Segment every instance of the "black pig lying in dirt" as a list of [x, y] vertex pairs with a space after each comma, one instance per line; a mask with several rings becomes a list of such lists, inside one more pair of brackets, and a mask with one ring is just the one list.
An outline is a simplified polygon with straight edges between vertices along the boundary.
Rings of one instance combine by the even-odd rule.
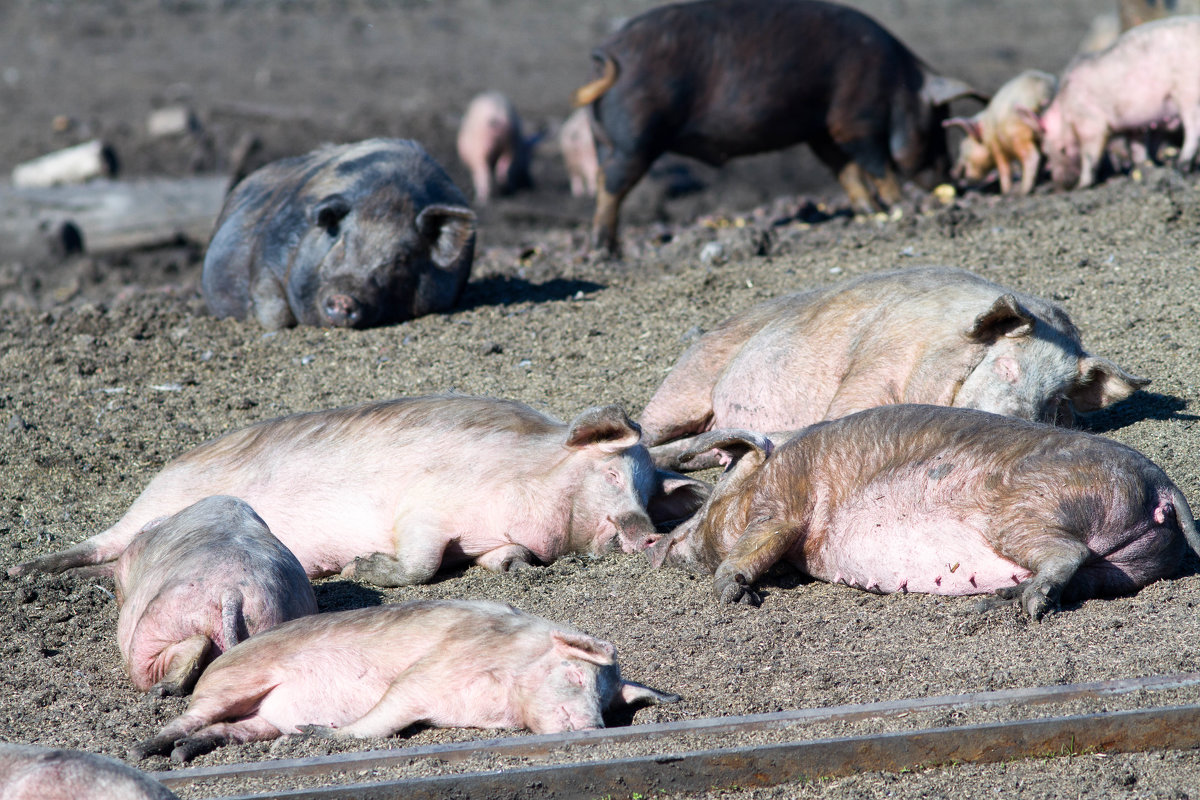
[[897, 172], [910, 176], [930, 166], [945, 173], [948, 158], [943, 123], [950, 99], [975, 94], [966, 84], [934, 74], [907, 47], [871, 18], [851, 8], [815, 0], [705, 0], [656, 8], [631, 20], [592, 54], [603, 75], [575, 92], [576, 105], [592, 104], [601, 176], [593, 225], [593, 246], [616, 250], [619, 204], [661, 154], [671, 151], [719, 166], [731, 158], [807, 142], [819, 158], [833, 170], [856, 208], [869, 211], [900, 200]]
[[650, 548], [651, 563], [697, 567], [715, 572], [715, 593], [723, 602], [759, 602], [751, 587], [773, 564], [785, 560], [815, 578], [879, 593], [916, 592], [950, 595], [993, 593], [1038, 619], [1060, 601], [1129, 593], [1177, 572], [1188, 547], [1200, 554], [1200, 538], [1186, 498], [1157, 465], [1133, 449], [1098, 436], [972, 410], [923, 405], [896, 405], [877, 408], [812, 426], [776, 450], [765, 436], [742, 431], [714, 431], [697, 438], [690, 453], [723, 450], [728, 468], [701, 511]]
[[418, 143], [404, 140], [374, 139], [347, 145], [322, 147], [306, 155], [274, 162], [254, 172], [233, 189], [220, 215], [203, 267], [202, 286], [207, 305], [216, 316], [242, 319], [252, 314], [266, 329], [277, 329], [298, 324], [360, 328], [397, 322], [454, 306], [469, 276], [474, 253], [475, 215], [447, 174]]

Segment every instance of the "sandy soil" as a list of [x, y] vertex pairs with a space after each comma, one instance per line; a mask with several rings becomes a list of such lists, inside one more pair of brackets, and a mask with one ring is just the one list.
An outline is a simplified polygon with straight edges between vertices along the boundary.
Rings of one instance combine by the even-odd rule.
[[[636, 414], [695, 332], [764, 298], [873, 271], [917, 264], [952, 264], [1064, 304], [1091, 349], [1154, 381], [1149, 390], [1085, 420], [1085, 427], [1136, 447], [1158, 462], [1191, 498], [1200, 496], [1197, 248], [1200, 198], [1196, 179], [1163, 167], [1112, 178], [1094, 190], [1011, 199], [973, 191], [944, 208], [913, 189], [898, 220], [853, 219], [831, 180], [802, 148], [743, 161], [719, 171], [677, 161], [704, 188], [680, 195], [679, 168], [646, 182], [627, 206], [624, 260], [599, 262], [582, 251], [591, 203], [570, 198], [553, 146], [543, 146], [535, 170], [539, 188], [482, 210], [479, 255], [464, 301], [454, 312], [371, 331], [288, 330], [276, 333], [207, 316], [197, 290], [202, 248], [183, 246], [115, 258], [0, 265], [0, 564], [57, 549], [111, 525], [164, 462], [231, 428], [282, 414], [392, 396], [453, 391], [517, 398], [566, 419], [590, 404], [617, 402]], [[452, 155], [456, 115], [476, 91], [496, 87], [511, 94], [532, 127], [551, 126], [569, 112], [566, 97], [589, 75], [588, 51], [617, 20], [650, 5], [632, 0], [572, 4], [535, 0], [486, 0], [221, 3], [189, 0], [73, 4], [23, 0], [0, 6], [0, 168], [99, 133], [115, 144], [127, 174], [184, 174], [227, 169], [234, 144], [247, 132], [261, 139], [258, 161], [304, 151], [321, 142], [387, 135], [419, 137], [463, 187], [469, 182]], [[1200, 583], [1195, 564], [1130, 598], [1082, 603], [1033, 625], [1004, 610], [979, 614], [972, 599], [870, 595], [779, 574], [770, 580], [762, 608], [719, 607], [707, 581], [673, 570], [654, 571], [638, 556], [565, 560], [544, 569], [504, 576], [473, 568], [421, 587], [382, 591], [335, 579], [316, 587], [324, 610], [421, 597], [487, 597], [567, 622], [617, 643], [626, 676], [683, 695], [683, 703], [638, 711], [638, 723], [1198, 670]], [[86, 749], [119, 757], [185, 705], [139, 697], [123, 674], [114, 637], [117, 610], [107, 582], [41, 577], [0, 583], [0, 737], [16, 741]], [[1096, 8], [1090, 1], [862, 0], [853, 4], [873, 13], [934, 65], [989, 91], [1026, 66], [1061, 71]], [[1137, 796], [1186, 798], [1200, 781], [1200, 760], [1191, 752], [1066, 758], [855, 777], [771, 790], [716, 792], [713, 797]], [[176, 101], [191, 103], [204, 127], [180, 140], [150, 140], [141, 122], [153, 107]], [[327, 743], [227, 747], [198, 761], [210, 764], [331, 752]], [[423, 731], [371, 747], [480, 738], [480, 731]], [[61, 133], [51, 123], [58, 114], [72, 121]]]

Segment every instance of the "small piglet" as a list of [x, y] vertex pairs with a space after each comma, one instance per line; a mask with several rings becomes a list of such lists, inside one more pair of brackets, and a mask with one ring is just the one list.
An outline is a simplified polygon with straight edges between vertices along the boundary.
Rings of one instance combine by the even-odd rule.
[[944, 126], [959, 126], [967, 133], [961, 144], [958, 158], [952, 172], [955, 178], [975, 182], [983, 181], [993, 168], [998, 173], [1001, 191], [1007, 195], [1013, 188], [1011, 161], [1021, 164], [1020, 192], [1028, 195], [1034, 187], [1041, 160], [1040, 141], [1041, 129], [1035, 116], [1051, 102], [1056, 90], [1058, 80], [1052, 75], [1036, 70], [1026, 70], [1002, 86], [996, 93], [985, 109], [972, 117], [957, 117], [944, 121]]
[[563, 123], [559, 133], [559, 142], [565, 167], [570, 183], [571, 194], [576, 197], [595, 196], [597, 192], [597, 181], [599, 168], [594, 138], [592, 134], [588, 110], [584, 108], [578, 108]]
[[218, 658], [201, 677], [186, 712], [129, 753], [133, 759], [170, 751], [172, 760], [181, 763], [224, 744], [264, 740], [297, 733], [340, 738], [385, 738], [417, 723], [443, 727], [524, 728], [540, 734], [604, 727], [603, 710], [613, 706], [676, 701], [680, 698], [621, 679], [613, 644], [505, 605], [480, 601], [421, 600], [331, 613], [294, 620], [244, 642]]
[[140, 691], [155, 689], [161, 694], [186, 694], [209, 661], [242, 640], [288, 620], [317, 612], [316, 599], [303, 567], [246, 502], [235, 497], [211, 496], [197, 502], [170, 517], [153, 522], [135, 536], [116, 561], [114, 575], [120, 611], [117, 632], [121, 652], [132, 681]]
[[671, 151], [718, 167], [732, 158], [808, 143], [817, 157], [831, 169], [857, 209], [867, 211], [896, 203], [901, 197], [899, 179], [930, 168], [943, 174], [948, 164], [945, 135], [941, 127], [951, 99], [976, 93], [962, 82], [937, 75], [892, 34], [868, 16], [852, 8], [818, 0], [701, 0], [660, 6], [633, 18], [592, 53], [600, 77], [575, 92], [576, 105], [591, 105], [601, 174], [593, 223], [593, 245], [615, 251], [619, 205], [660, 155]]
[[729, 466], [702, 511], [658, 542], [649, 553], [652, 563], [696, 567], [715, 573], [715, 593], [723, 602], [759, 602], [751, 587], [773, 564], [784, 560], [814, 578], [879, 593], [918, 592], [951, 595], [995, 593], [999, 600], [1014, 600], [1030, 617], [1038, 618], [1060, 602], [1131, 593], [1154, 581], [1175, 574], [1188, 548], [1200, 554], [1200, 537], [1186, 499], [1160, 468], [1135, 450], [1102, 437], [972, 410], [922, 405], [897, 405], [877, 408], [812, 426], [775, 450], [766, 436], [742, 431], [713, 431], [700, 437], [682, 459], [716, 447]]
[[[696, 341], [680, 358], [641, 414], [644, 437], [660, 467], [679, 468], [675, 455], [691, 446], [686, 437], [716, 428], [739, 428], [767, 432], [789, 431], [874, 406], [892, 403], [926, 403], [973, 408], [1039, 421], [1069, 423], [1073, 410], [1092, 411], [1122, 399], [1149, 382], [1127, 373], [1110, 361], [1083, 351], [1078, 332], [1064, 310], [1047, 300], [1005, 288], [959, 268], [927, 267], [868, 275], [839, 285], [781, 296], [735, 315]], [[704, 460], [694, 460], [693, 468], [712, 466]]]
[[460, 159], [470, 172], [475, 191], [475, 199], [478, 204], [486, 204], [494, 192], [502, 195], [533, 186], [530, 172], [531, 142], [524, 136], [520, 119], [512, 102], [500, 92], [484, 92], [471, 100], [463, 117], [457, 136], [457, 151]]
[[640, 438], [640, 429], [616, 406], [588, 408], [567, 425], [520, 403], [489, 398], [451, 395], [400, 399], [295, 415], [262, 422], [202, 444], [164, 467], [115, 526], [69, 549], [9, 569], [11, 576], [34, 571], [58, 571], [115, 560], [147, 522], [175, 513], [209, 494], [230, 494], [248, 501], [313, 578], [339, 573], [385, 587], [428, 582], [443, 565], [474, 562], [497, 572], [550, 562], [567, 553], [603, 554], [614, 548], [637, 553], [657, 540], [655, 521], [680, 520], [692, 514], [707, 494], [707, 484], [656, 470]]
[[22, 745], [0, 742], [0, 797], [4, 800], [167, 800], [177, 800], [177, 795], [143, 773], [114, 759], [87, 752]]
[[322, 147], [306, 155], [274, 162], [250, 174], [232, 190], [219, 217], [203, 266], [202, 285], [205, 300], [215, 316], [242, 319], [252, 315], [264, 328], [277, 329], [298, 324], [358, 328], [393, 323], [453, 307], [468, 279], [474, 253], [475, 215], [443, 169], [415, 141], [374, 139], [346, 145]]
[[1200, 147], [1200, 57], [1200, 16], [1176, 16], [1139, 25], [1123, 33], [1111, 47], [1100, 52], [1077, 56], [1061, 80], [1058, 94], [1040, 117], [1043, 151], [1054, 182], [1063, 188], [1090, 186], [1095, 180], [1108, 140], [1113, 135], [1182, 125], [1184, 137], [1177, 163], [1190, 169]]

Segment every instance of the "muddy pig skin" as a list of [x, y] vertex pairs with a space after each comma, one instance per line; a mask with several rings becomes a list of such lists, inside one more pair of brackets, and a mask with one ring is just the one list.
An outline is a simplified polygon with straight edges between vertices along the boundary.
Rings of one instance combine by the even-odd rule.
[[520, 403], [489, 398], [450, 395], [400, 399], [294, 415], [258, 423], [199, 446], [164, 467], [115, 526], [69, 549], [9, 569], [10, 576], [35, 571], [57, 571], [115, 560], [144, 525], [212, 494], [234, 495], [249, 503], [313, 578], [337, 573], [386, 587], [428, 582], [441, 566], [473, 562], [498, 572], [550, 562], [567, 553], [602, 554], [614, 548], [636, 553], [658, 539], [649, 511], [657, 521], [684, 520], [704, 501], [707, 484], [655, 469], [640, 439], [640, 429], [616, 406], [588, 408], [567, 425]]
[[5, 800], [153, 800], [177, 800], [177, 795], [141, 772], [114, 759], [87, 752], [12, 744], [0, 742], [0, 796]]
[[116, 561], [114, 575], [120, 611], [118, 622], [118, 642], [131, 680], [140, 691], [155, 689], [161, 694], [186, 694], [208, 662], [243, 639], [288, 620], [317, 612], [316, 598], [303, 567], [246, 502], [231, 496], [212, 496], [199, 501], [168, 518], [152, 523], [137, 535]]
[[[879, 405], [907, 402], [974, 408], [1038, 421], [1068, 423], [1074, 410], [1092, 411], [1125, 398], [1149, 381], [1126, 373], [1109, 360], [1086, 353], [1067, 313], [1048, 301], [1003, 287], [966, 271], [947, 267], [925, 267], [864, 276], [843, 284], [786, 295], [755, 306], [728, 319], [696, 341], [680, 358], [640, 416], [645, 440], [659, 466], [678, 470], [677, 454], [691, 446], [687, 437], [715, 428], [740, 428], [776, 434]], [[712, 465], [711, 460], [693, 459], [694, 469]]]
[[559, 142], [566, 170], [569, 178], [571, 194], [577, 197], [596, 195], [599, 166], [589, 116], [587, 109], [581, 108], [575, 110], [562, 125], [559, 135]]
[[530, 145], [523, 133], [520, 119], [514, 106], [509, 99], [499, 92], [487, 92], [476, 96], [469, 104], [457, 134], [457, 152], [461, 161], [471, 174], [475, 192], [475, 202], [481, 205], [487, 203], [494, 192], [502, 195], [533, 186], [529, 171], [531, 151]]
[[676, 701], [680, 698], [621, 679], [613, 644], [502, 604], [481, 601], [421, 600], [324, 614], [292, 621], [244, 642], [217, 659], [202, 676], [186, 712], [130, 752], [133, 759], [168, 752], [179, 763], [224, 744], [264, 740], [297, 733], [338, 738], [386, 738], [416, 723], [442, 727], [525, 728], [539, 734], [604, 727], [603, 711], [611, 706]]
[[388, 324], [453, 307], [468, 279], [474, 253], [475, 215], [446, 173], [416, 141], [373, 139], [352, 144], [322, 147], [306, 155], [274, 162], [250, 174], [231, 191], [219, 218], [203, 264], [202, 289], [209, 308], [216, 317], [255, 318], [264, 328], [277, 329], [299, 324], [358, 328]]
[[1064, 601], [1132, 593], [1153, 581], [1176, 574], [1189, 547], [1200, 554], [1200, 539], [1187, 500], [1160, 468], [1135, 450], [1102, 437], [972, 410], [920, 405], [880, 407], [812, 426], [773, 451], [770, 439], [751, 432], [713, 431], [697, 439], [691, 454], [717, 447], [729, 465], [704, 509], [649, 551], [652, 562], [699, 568], [715, 573], [715, 593], [723, 602], [759, 602], [751, 587], [775, 562], [786, 561], [813, 578], [878, 593], [917, 592], [950, 595], [995, 593], [995, 603], [1010, 599], [1034, 619]]
[[1002, 193], [1008, 194], [1013, 188], [1011, 162], [1016, 161], [1021, 165], [1020, 194], [1029, 194], [1034, 187], [1041, 160], [1039, 123], [1028, 115], [1040, 113], [1050, 102], [1056, 92], [1057, 80], [1053, 75], [1035, 70], [1027, 70], [1006, 83], [997, 92], [984, 110], [969, 118], [958, 117], [947, 120], [944, 125], [961, 127], [966, 133], [952, 174], [955, 178], [975, 182], [983, 181], [992, 169], [997, 170]]
[[1062, 188], [1090, 186], [1094, 182], [1107, 142], [1112, 135], [1181, 125], [1184, 136], [1177, 163], [1186, 170], [1191, 167], [1200, 145], [1200, 53], [1200, 16], [1175, 16], [1137, 26], [1122, 34], [1112, 46], [1102, 52], [1077, 56], [1061, 79], [1057, 96], [1041, 115], [1042, 147], [1053, 181]]
[[899, 176], [911, 176], [930, 166], [943, 173], [948, 165], [945, 135], [941, 127], [949, 100], [975, 92], [963, 83], [934, 74], [894, 36], [869, 17], [854, 9], [816, 0], [703, 0], [659, 7], [632, 19], [592, 54], [602, 76], [575, 92], [576, 105], [591, 104], [601, 176], [593, 225], [594, 246], [615, 250], [618, 212], [622, 200], [661, 154], [672, 151], [718, 167], [733, 157], [775, 150], [805, 141], [837, 177], [856, 209], [870, 211], [900, 200]]

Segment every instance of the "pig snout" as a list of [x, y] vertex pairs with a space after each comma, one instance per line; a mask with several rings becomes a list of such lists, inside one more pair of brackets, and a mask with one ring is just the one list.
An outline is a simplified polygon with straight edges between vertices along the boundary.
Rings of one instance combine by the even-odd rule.
[[358, 327], [363, 321], [365, 315], [363, 305], [351, 295], [343, 293], [338, 293], [327, 296], [322, 303], [322, 310], [329, 324], [336, 327]]
[[650, 519], [645, 513], [637, 512], [628, 512], [623, 514], [608, 517], [609, 522], [616, 528], [620, 545], [623, 552], [632, 553], [644, 551], [657, 543], [661, 538]]

